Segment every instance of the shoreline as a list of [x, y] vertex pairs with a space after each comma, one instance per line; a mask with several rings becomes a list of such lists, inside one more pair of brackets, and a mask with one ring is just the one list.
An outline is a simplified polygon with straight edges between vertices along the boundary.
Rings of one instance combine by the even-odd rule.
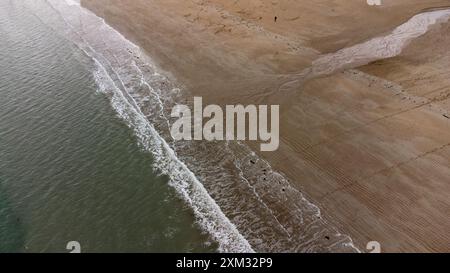
[[[278, 153], [260, 153], [274, 168], [287, 176], [294, 187], [305, 195], [325, 213], [327, 219], [341, 231], [351, 236], [361, 250], [368, 241], [379, 240], [384, 251], [445, 251], [450, 240], [447, 235], [441, 234], [450, 224], [439, 219], [448, 203], [435, 188], [421, 190], [419, 182], [424, 179], [422, 168], [417, 172], [408, 165], [422, 159], [421, 155], [444, 145], [450, 138], [445, 121], [408, 102], [400, 101], [384, 87], [371, 86], [357, 78], [341, 73], [309, 81], [302, 87], [302, 93], [292, 89], [285, 94], [274, 94], [270, 91], [285, 80], [276, 75], [288, 74], [307, 68], [321, 50], [305, 47], [310, 41], [305, 40], [293, 50], [290, 43], [291, 37], [281, 38], [280, 34], [267, 35], [264, 31], [257, 31], [240, 24], [216, 28], [216, 22], [233, 20], [207, 5], [201, 7], [206, 10], [204, 16], [190, 22], [188, 13], [199, 9], [194, 2], [191, 6], [175, 8], [173, 1], [127, 4], [117, 1], [84, 1], [83, 4], [148, 52], [164, 70], [171, 72], [179, 82], [194, 95], [203, 96], [208, 103], [222, 104], [247, 103], [280, 103], [285, 110], [282, 114], [281, 147]], [[445, 207], [440, 207], [409, 203], [418, 195], [433, 197], [444, 201]], [[443, 175], [447, 171], [443, 165], [431, 165], [432, 170]], [[420, 228], [422, 221], [418, 219], [425, 219], [432, 226], [427, 230]], [[440, 190], [443, 186], [437, 178], [430, 182]], [[448, 159], [448, 155], [431, 153], [435, 156], [440, 156], [440, 161]], [[398, 186], [385, 184], [388, 179], [398, 182]], [[128, 14], [136, 14], [135, 19], [126, 21]], [[408, 167], [407, 174], [399, 173], [400, 169]], [[407, 125], [417, 120], [421, 120], [423, 124]], [[145, 17], [146, 12], [150, 12], [155, 18]], [[397, 19], [389, 23], [396, 28]], [[409, 139], [404, 134], [409, 134], [417, 137]], [[297, 163], [287, 166], [285, 161]], [[375, 32], [384, 32], [384, 26]], [[392, 219], [394, 215], [403, 221]], [[408, 16], [410, 10], [401, 16]], [[387, 144], [398, 141], [396, 145]], [[412, 222], [412, 228], [407, 225]]]

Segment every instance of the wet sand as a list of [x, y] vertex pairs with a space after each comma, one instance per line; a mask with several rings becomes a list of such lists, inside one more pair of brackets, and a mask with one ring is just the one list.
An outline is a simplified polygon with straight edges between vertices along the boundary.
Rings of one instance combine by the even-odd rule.
[[331, 53], [389, 32], [422, 10], [446, 5], [449, 1], [397, 1], [378, 7], [370, 7], [363, 1], [344, 1], [332, 4], [328, 1], [226, 1], [222, 0], [186, 1], [164, 0], [159, 1], [81, 0], [82, 4], [98, 14], [128, 38], [143, 47], [162, 69], [171, 72], [176, 80], [193, 94], [203, 96], [205, 103], [227, 104], [246, 103], [281, 104], [281, 146], [278, 152], [261, 154], [274, 168], [285, 174], [294, 186], [321, 208], [326, 218], [344, 233], [349, 234], [360, 249], [364, 250], [367, 242], [375, 240], [381, 243], [383, 251], [395, 252], [416, 251], [450, 251], [450, 222], [448, 212], [450, 208], [450, 121], [442, 111], [450, 108], [448, 81], [448, 54], [445, 48], [450, 32], [448, 23], [435, 28], [426, 35], [412, 42], [400, 56], [370, 64], [366, 66], [308, 80], [302, 84], [278, 91], [284, 83], [308, 67], [324, 53]]

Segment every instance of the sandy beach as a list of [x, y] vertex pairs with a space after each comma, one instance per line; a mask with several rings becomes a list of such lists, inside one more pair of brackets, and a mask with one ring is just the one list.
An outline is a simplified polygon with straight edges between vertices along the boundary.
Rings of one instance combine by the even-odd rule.
[[[240, 1], [218, 0], [82, 0], [81, 4], [95, 13], [129, 39], [144, 49], [160, 67], [182, 87], [193, 95], [203, 97], [205, 104], [281, 104], [280, 147], [276, 152], [259, 154], [276, 170], [284, 174], [293, 186], [321, 209], [323, 216], [343, 233], [349, 235], [360, 250], [365, 251], [367, 242], [379, 241], [384, 252], [450, 252], [450, 71], [449, 62], [450, 22], [444, 20], [432, 25], [427, 33], [411, 40], [398, 56], [352, 65], [334, 70], [330, 73], [313, 75], [297, 81], [322, 57], [387, 34], [420, 12], [450, 5], [447, 0], [404, 0], [390, 1], [379, 6], [368, 6], [366, 1], [292, 0], [267, 1], [263, 0]], [[249, 143], [258, 151], [256, 143]]]

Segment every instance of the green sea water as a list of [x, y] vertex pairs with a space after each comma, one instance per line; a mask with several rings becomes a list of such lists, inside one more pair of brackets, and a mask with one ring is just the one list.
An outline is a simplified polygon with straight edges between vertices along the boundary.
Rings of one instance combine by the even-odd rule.
[[66, 248], [68, 241], [79, 241], [82, 252], [206, 252], [213, 251], [217, 248], [197, 226], [192, 212], [178, 197], [174, 189], [168, 185], [168, 178], [157, 174], [152, 168], [153, 156], [140, 148], [133, 133], [116, 114], [105, 95], [98, 92], [92, 73], [93, 61], [70, 42], [57, 34], [30, 11], [23, 8], [19, 1], [0, 0], [0, 252], [69, 252]]

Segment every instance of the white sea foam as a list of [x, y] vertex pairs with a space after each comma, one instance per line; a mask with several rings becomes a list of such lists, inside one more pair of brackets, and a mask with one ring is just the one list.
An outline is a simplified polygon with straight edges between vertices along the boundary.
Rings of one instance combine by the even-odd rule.
[[95, 72], [95, 78], [99, 86], [101, 92], [107, 93], [112, 92], [111, 104], [118, 114], [134, 131], [139, 140], [140, 144], [148, 151], [152, 153], [155, 159], [155, 167], [170, 178], [170, 185], [173, 186], [186, 202], [192, 208], [200, 226], [205, 229], [220, 246], [219, 251], [230, 252], [253, 252], [252, 248], [223, 213], [191, 171], [187, 168], [185, 164], [178, 159], [174, 152], [148, 121], [139, 109], [134, 106], [134, 103], [130, 103], [121, 90], [116, 86], [104, 68], [99, 61], [94, 58], [98, 69]]
[[[120, 73], [116, 70], [121, 66], [113, 67], [106, 57], [102, 55], [102, 50], [108, 51], [108, 48], [98, 49], [91, 45], [89, 39], [92, 33], [83, 33], [90, 30], [101, 31], [103, 35], [107, 34], [112, 41], [116, 42], [125, 49], [130, 50], [130, 60], [133, 55], [143, 55], [138, 46], [125, 39], [121, 34], [108, 25], [100, 18], [70, 0], [66, 0], [65, 7], [60, 0], [48, 0], [52, 7], [60, 13], [66, 23], [71, 29], [69, 36], [76, 35], [78, 39], [72, 39], [86, 54], [94, 60], [96, 68], [94, 72], [94, 76], [100, 91], [110, 96], [112, 106], [116, 111], [119, 117], [124, 120], [129, 127], [133, 129], [142, 147], [154, 156], [154, 168], [169, 177], [171, 186], [175, 188], [180, 197], [190, 206], [193, 211], [199, 226], [210, 235], [212, 239], [218, 243], [220, 252], [253, 252], [252, 247], [225, 215], [197, 178], [179, 158], [170, 146], [159, 134], [140, 109], [133, 97], [128, 93], [131, 79], [122, 79]], [[76, 29], [81, 26], [81, 17], [98, 22], [95, 26], [91, 26], [81, 29]], [[149, 85], [141, 75], [140, 83], [151, 89]], [[115, 60], [122, 62], [128, 62], [128, 60]], [[76, 25], [78, 18], [80, 25]]]

